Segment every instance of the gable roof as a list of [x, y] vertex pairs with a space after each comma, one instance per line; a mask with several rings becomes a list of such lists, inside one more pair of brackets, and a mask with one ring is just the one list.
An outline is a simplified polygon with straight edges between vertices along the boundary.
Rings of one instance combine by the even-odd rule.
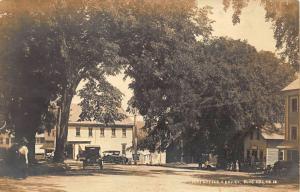
[[[79, 122], [83, 124], [100, 124], [99, 122], [95, 121], [79, 121], [80, 118], [79, 117], [81, 113], [82, 109], [81, 108], [78, 104], [71, 104], [70, 111], [69, 119], [69, 123], [79, 123]], [[126, 118], [120, 121], [116, 121], [115, 124], [120, 125], [133, 125], [133, 121], [130, 117], [126, 117]], [[119, 110], [120, 113], [126, 114], [126, 113], [121, 107]]]
[[298, 90], [300, 89], [300, 78], [299, 78], [295, 80], [283, 89], [281, 90], [283, 91]]
[[267, 125], [261, 128], [261, 134], [264, 139], [269, 140], [283, 140], [284, 138], [284, 124], [278, 123], [274, 123], [272, 127], [272, 125]]

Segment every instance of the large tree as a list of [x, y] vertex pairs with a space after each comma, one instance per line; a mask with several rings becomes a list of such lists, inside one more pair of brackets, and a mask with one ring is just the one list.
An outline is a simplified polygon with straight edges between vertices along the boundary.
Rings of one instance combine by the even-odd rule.
[[[150, 64], [142, 72], [149, 74], [143, 78], [148, 84], [137, 81], [135, 83], [135, 103], [145, 116], [148, 135], [144, 140], [141, 147], [153, 149], [165, 149], [171, 143], [178, 143], [181, 139], [187, 144], [185, 148], [189, 154], [199, 154], [203, 152], [212, 151], [221, 154], [223, 147], [238, 130], [244, 130], [254, 126], [259, 127], [269, 122], [283, 121], [283, 102], [280, 92], [283, 86], [292, 80], [294, 72], [289, 65], [281, 62], [272, 52], [257, 52], [255, 48], [245, 42], [223, 38], [219, 38], [204, 43], [198, 42], [191, 48], [184, 51], [178, 51], [169, 62], [165, 62], [163, 68], [168, 69], [153, 73], [150, 69], [154, 69]], [[157, 84], [152, 84], [154, 74], [157, 79], [164, 79], [163, 83]]]
[[[110, 17], [112, 16], [106, 13], [107, 5], [100, 6], [102, 3], [79, 1], [50, 1], [46, 2], [6, 1], [1, 2], [2, 13], [1, 22], [2, 20], [1, 31], [4, 35], [2, 47], [2, 61], [11, 68], [10, 73], [11, 80], [14, 85], [11, 98], [16, 98], [11, 103], [12, 107], [11, 110], [12, 120], [17, 138], [22, 137], [29, 139], [34, 146], [34, 136], [46, 112], [51, 101], [56, 101], [60, 111], [60, 123], [57, 136], [55, 156], [56, 161], [63, 161], [64, 148], [66, 140], [70, 106], [73, 96], [78, 85], [81, 80], [86, 79], [94, 80], [101, 84], [102, 82], [107, 83], [103, 77], [106, 75], [112, 75], [118, 72], [123, 61], [118, 55], [118, 46], [110, 37], [110, 31], [114, 30]], [[108, 121], [120, 120], [121, 116], [109, 113], [108, 115], [113, 115]], [[106, 91], [115, 90], [109, 86]], [[119, 96], [113, 98], [120, 102]], [[108, 104], [104, 107], [110, 107]]]
[[[24, 62], [30, 64], [26, 67], [29, 76], [33, 71], [31, 65], [35, 63], [33, 55], [40, 54], [39, 50], [46, 50], [38, 62], [44, 65], [36, 67], [42, 79], [55, 84], [53, 92], [46, 94], [52, 97], [43, 98], [42, 103], [48, 103], [52, 100], [56, 100], [61, 112], [60, 123], [57, 134], [55, 161], [62, 161], [67, 134], [68, 120], [71, 100], [80, 81], [87, 80], [86, 88], [79, 94], [85, 98], [81, 104], [84, 109], [80, 119], [92, 119], [111, 122], [115, 120], [120, 120], [123, 116], [117, 113], [119, 111], [107, 107], [119, 107], [121, 94], [113, 87], [108, 85], [105, 79], [105, 75], [115, 75], [124, 65], [126, 74], [131, 76], [133, 66], [137, 69], [147, 62], [156, 62], [168, 54], [173, 54], [174, 50], [182, 44], [188, 46], [190, 42], [195, 42], [195, 36], [207, 37], [210, 31], [209, 22], [206, 16], [207, 11], [203, 9], [197, 9], [195, 2], [187, 0], [179, 1], [175, 4], [167, 1], [140, 1], [136, 0], [120, 1], [84, 1], [72, 0], [58, 1], [35, 1], [1, 1], [2, 21], [7, 22], [1, 26], [6, 36], [6, 44], [12, 44], [12, 39], [20, 39], [22, 43], [15, 42], [23, 52], [5, 54], [6, 62], [22, 66]], [[23, 24], [23, 18], [27, 18], [31, 24], [27, 27], [30, 35], [17, 27]], [[26, 128], [20, 124], [20, 129], [25, 130], [30, 129], [32, 135], [37, 125], [32, 128]], [[46, 72], [38, 69], [45, 67], [50, 72], [48, 76], [43, 76]], [[96, 95], [91, 95], [84, 90], [90, 91], [92, 86], [97, 89], [92, 92]], [[16, 68], [15, 72], [23, 73], [23, 68]], [[36, 45], [36, 40], [42, 37], [46, 37]], [[13, 27], [7, 29], [8, 24]], [[31, 104], [27, 104], [26, 111]], [[92, 108], [102, 110], [88, 110]], [[58, 75], [58, 79], [52, 78]], [[42, 81], [36, 80], [36, 84]], [[109, 90], [113, 94], [108, 94]]]
[[16, 140], [19, 141], [24, 137], [29, 141], [30, 153], [30, 161], [34, 158], [35, 133], [41, 128], [42, 116], [48, 114], [48, 107], [50, 100], [55, 98], [58, 88], [57, 83], [60, 79], [60, 68], [52, 69], [52, 65], [49, 61], [54, 54], [50, 52], [55, 52], [55, 42], [49, 40], [52, 34], [49, 27], [33, 20], [29, 15], [24, 13], [12, 15], [8, 10], [5, 15], [1, 19], [1, 62], [5, 70], [5, 79], [9, 86], [2, 90], [6, 96], [7, 108], [9, 127], [15, 134]]

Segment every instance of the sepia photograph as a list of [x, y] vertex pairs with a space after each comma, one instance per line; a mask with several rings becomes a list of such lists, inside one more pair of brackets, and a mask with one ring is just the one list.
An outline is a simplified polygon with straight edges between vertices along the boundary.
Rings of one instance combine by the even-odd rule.
[[300, 157], [300, 107], [299, 0], [0, 0], [0, 192], [218, 192], [300, 192]]

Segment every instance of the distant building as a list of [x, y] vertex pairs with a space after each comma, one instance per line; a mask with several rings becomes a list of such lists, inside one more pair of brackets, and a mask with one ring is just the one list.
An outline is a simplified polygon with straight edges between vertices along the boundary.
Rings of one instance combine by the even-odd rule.
[[258, 164], [264, 167], [269, 165], [273, 165], [276, 161], [280, 160], [284, 160], [284, 151], [278, 148], [284, 140], [284, 132], [283, 125], [279, 123], [275, 123], [275, 124], [263, 127], [259, 129], [250, 130], [245, 136], [243, 144], [244, 146], [244, 161], [246, 162]]
[[133, 121], [129, 118], [124, 119], [123, 121], [117, 122], [114, 124], [107, 125], [93, 121], [78, 121], [81, 110], [80, 106], [72, 103], [71, 107], [68, 131], [67, 143], [66, 147], [67, 157], [75, 159], [81, 150], [84, 150], [86, 145], [99, 145], [102, 152], [107, 151], [115, 150], [120, 151], [120, 154], [128, 158], [132, 158], [132, 153], [129, 149], [132, 145], [132, 141]]
[[7, 150], [12, 146], [15, 141], [15, 140], [14, 136], [6, 132], [2, 132], [1, 134], [0, 132], [0, 159], [3, 158], [6, 153]]
[[43, 146], [45, 142], [45, 138], [44, 133], [40, 133], [40, 134], [37, 133], [35, 137], [36, 142], [35, 143], [35, 154], [36, 158], [43, 158], [45, 154], [45, 150], [41, 147]]
[[[154, 151], [156, 152], [151, 152], [148, 150], [140, 150], [138, 151], [139, 157], [138, 164], [155, 165], [167, 164], [166, 163], [166, 152], [162, 152]], [[137, 132], [138, 142], [145, 138], [147, 135], [146, 131], [143, 130], [145, 123], [142, 121], [138, 121], [136, 122]]]
[[139, 164], [154, 165], [159, 165], [166, 164], [166, 152], [150, 152], [149, 150], [145, 150], [143, 151], [139, 151], [140, 157], [138, 162]]
[[54, 151], [55, 135], [56, 131], [55, 129], [51, 129], [50, 131], [45, 130], [44, 132], [39, 134], [37, 133], [35, 137], [36, 141], [35, 146], [35, 154], [36, 158], [40, 159], [41, 158], [45, 158], [45, 155]]
[[7, 133], [1, 133], [0, 136], [0, 150], [6, 150], [11, 147], [14, 142], [14, 136]]
[[285, 159], [291, 161], [298, 162], [299, 160], [300, 132], [300, 109], [299, 105], [300, 89], [300, 78], [298, 78], [282, 90], [283, 93], [285, 97], [285, 139], [281, 146], [279, 146], [284, 152]]
[[43, 149], [44, 149], [45, 154], [46, 154], [54, 152], [55, 148], [55, 142], [56, 134], [56, 130], [54, 129], [49, 130], [51, 131], [45, 131], [44, 134], [45, 141], [42, 147], [40, 148]]

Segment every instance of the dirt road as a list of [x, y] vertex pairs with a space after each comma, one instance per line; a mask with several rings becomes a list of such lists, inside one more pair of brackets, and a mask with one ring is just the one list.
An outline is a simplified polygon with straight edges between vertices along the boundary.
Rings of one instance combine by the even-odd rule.
[[185, 192], [189, 191], [228, 192], [254, 192], [258, 191], [267, 192], [298, 192], [299, 185], [295, 183], [284, 183], [278, 180], [263, 179], [258, 176], [245, 173], [240, 173], [224, 171], [211, 171], [193, 170], [170, 168], [154, 166], [105, 165], [103, 171], [87, 170], [83, 170], [77, 165], [73, 163], [71, 171], [58, 175], [32, 176], [24, 180], [18, 180], [7, 178], [0, 178], [0, 191], [11, 192], [34, 192], [38, 191], [45, 192], [96, 192], [100, 191], [109, 192]]

